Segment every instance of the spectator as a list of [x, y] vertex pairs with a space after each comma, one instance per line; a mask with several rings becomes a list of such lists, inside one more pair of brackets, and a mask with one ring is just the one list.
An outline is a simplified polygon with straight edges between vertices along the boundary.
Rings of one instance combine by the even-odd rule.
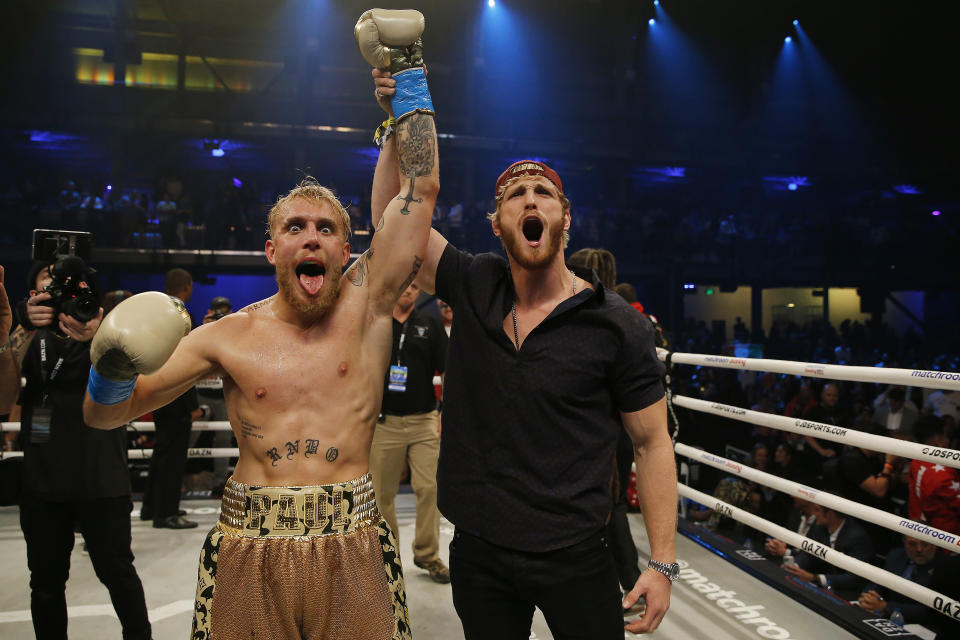
[[[873, 542], [865, 530], [856, 521], [833, 509], [815, 504], [814, 510], [816, 524], [826, 528], [826, 538], [822, 541], [832, 549], [865, 562], [870, 562], [874, 554]], [[801, 580], [811, 582], [832, 590], [839, 596], [849, 600], [858, 597], [866, 580], [857, 575], [834, 566], [816, 557], [810, 569], [805, 569], [797, 565], [784, 565], [784, 570]]]
[[[884, 569], [909, 581], [924, 587], [930, 587], [934, 580], [934, 574], [937, 569], [937, 547], [931, 543], [904, 535], [902, 546], [893, 549], [887, 554]], [[904, 597], [885, 587], [872, 583], [865, 586], [857, 602], [858, 606], [877, 615], [887, 618], [896, 608], [902, 612], [906, 624], [925, 624], [930, 616], [939, 616], [939, 613], [932, 612], [928, 606]]]
[[[910, 466], [909, 500], [908, 505], [910, 518], [920, 522], [926, 522], [932, 527], [960, 535], [960, 473], [957, 469], [929, 461], [913, 460]], [[943, 448], [949, 446], [949, 440], [944, 430], [944, 420], [935, 416], [924, 416], [915, 424], [915, 431], [918, 442], [931, 447]]]
[[914, 438], [913, 428], [919, 416], [917, 409], [905, 404], [905, 388], [900, 386], [889, 389], [886, 393], [887, 403], [876, 408], [873, 414], [872, 421], [885, 429], [886, 435], [910, 440]]
[[450, 336], [452, 330], [453, 312], [449, 304], [437, 298], [437, 304], [440, 316], [441, 322], [448, 337]]
[[[830, 383], [823, 386], [820, 403], [804, 413], [804, 419], [815, 422], [830, 424], [837, 426], [841, 426], [848, 422], [848, 416], [840, 405], [840, 393], [839, 388], [836, 384]], [[819, 439], [809, 436], [805, 436], [806, 443], [822, 458], [832, 458], [840, 454], [841, 446], [833, 441]]]

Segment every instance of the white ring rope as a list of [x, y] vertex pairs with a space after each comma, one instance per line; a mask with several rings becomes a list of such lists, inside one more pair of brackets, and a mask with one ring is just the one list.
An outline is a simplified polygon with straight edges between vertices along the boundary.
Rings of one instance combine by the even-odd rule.
[[953, 617], [960, 609], [960, 602], [880, 568], [837, 551], [816, 541], [689, 487], [679, 483], [678, 488], [680, 495], [712, 508], [722, 514], [781, 540], [792, 546], [820, 558], [833, 565], [888, 588], [940, 612], [949, 617]]
[[779, 477], [681, 443], [676, 443], [675, 450], [678, 454], [692, 460], [696, 460], [729, 473], [748, 479], [790, 495], [816, 503], [903, 534], [920, 539], [953, 552], [960, 551], [960, 536], [946, 532], [912, 520], [906, 519], [876, 508], [871, 507]]
[[875, 435], [852, 429], [832, 425], [750, 410], [730, 405], [702, 400], [685, 396], [676, 395], [672, 398], [675, 405], [701, 412], [725, 417], [740, 421], [798, 434], [825, 439], [871, 450], [894, 454], [901, 457], [937, 463], [960, 469], [960, 451], [917, 443], [884, 436]]
[[[207, 431], [228, 432], [232, 431], [232, 427], [228, 421], [196, 421], [192, 423], [191, 431]], [[154, 422], [146, 421], [130, 422], [126, 426], [127, 430], [133, 432], [150, 432], [156, 430]], [[4, 422], [0, 424], [0, 432], [18, 432], [20, 429], [20, 423], [16, 422]]]
[[[712, 355], [674, 352], [669, 354], [670, 363], [789, 374], [800, 376], [853, 381], [881, 383], [930, 388], [960, 390], [960, 373], [951, 372], [888, 368], [810, 363], [781, 360], [731, 357]], [[665, 360], [668, 353], [664, 350], [657, 350], [661, 360]]]
[[[187, 452], [187, 458], [228, 458], [239, 457], [239, 448], [190, 448]], [[154, 450], [149, 448], [144, 449], [132, 448], [127, 450], [128, 459], [150, 459]], [[12, 451], [8, 452], [0, 452], [0, 459], [11, 457], [23, 457], [23, 451]]]

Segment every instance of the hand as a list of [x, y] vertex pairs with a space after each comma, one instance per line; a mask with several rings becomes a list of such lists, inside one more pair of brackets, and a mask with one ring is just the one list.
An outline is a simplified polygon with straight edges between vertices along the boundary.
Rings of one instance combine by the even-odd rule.
[[782, 557], [786, 554], [787, 547], [786, 543], [778, 539], [768, 538], [765, 544], [766, 551], [771, 555], [778, 557]]
[[395, 88], [396, 82], [391, 76], [390, 71], [374, 68], [371, 72], [374, 79], [375, 89], [375, 96], [380, 107], [386, 112], [389, 117], [393, 117], [391, 98], [396, 92]]
[[58, 318], [60, 330], [69, 337], [78, 342], [88, 342], [93, 339], [100, 325], [103, 315], [103, 309], [99, 308], [98, 316], [85, 323], [80, 321], [64, 313], [60, 313]]
[[12, 328], [12, 311], [4, 284], [4, 268], [0, 265], [0, 338], [5, 342], [8, 338], [10, 332]]
[[45, 292], [41, 292], [30, 297], [27, 301], [25, 306], [29, 323], [38, 328], [51, 325], [54, 321], [54, 311], [52, 307], [42, 305], [41, 303], [50, 299], [51, 295]]
[[886, 608], [886, 602], [874, 589], [860, 594], [857, 605], [876, 614], [880, 614], [884, 612]]
[[795, 576], [805, 582], [811, 582], [814, 578], [814, 574], [801, 568], [797, 565], [790, 564], [790, 565], [784, 564], [783, 568], [786, 572]]
[[646, 598], [646, 610], [640, 618], [632, 621], [623, 628], [628, 631], [635, 633], [648, 633], [654, 631], [658, 626], [669, 608], [671, 583], [669, 579], [660, 572], [649, 569], [642, 573], [632, 590], [626, 594], [622, 602], [623, 609], [626, 610], [633, 606], [641, 595]]

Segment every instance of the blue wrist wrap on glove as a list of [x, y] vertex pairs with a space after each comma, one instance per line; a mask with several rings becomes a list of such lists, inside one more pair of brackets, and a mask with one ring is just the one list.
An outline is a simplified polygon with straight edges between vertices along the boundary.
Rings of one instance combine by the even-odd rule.
[[99, 375], [93, 366], [91, 366], [88, 381], [88, 385], [87, 389], [90, 396], [93, 401], [99, 404], [106, 405], [113, 405], [121, 403], [130, 397], [136, 384], [136, 378], [128, 380], [118, 381], [110, 380]]
[[408, 115], [417, 112], [433, 114], [434, 111], [423, 67], [415, 67], [395, 73], [391, 76], [396, 82], [395, 88], [396, 92], [391, 101], [394, 116], [397, 121]]

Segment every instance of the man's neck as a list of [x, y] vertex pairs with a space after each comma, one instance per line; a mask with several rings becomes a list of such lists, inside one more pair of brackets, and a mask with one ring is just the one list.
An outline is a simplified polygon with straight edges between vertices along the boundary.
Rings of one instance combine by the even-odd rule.
[[412, 305], [404, 311], [397, 306], [394, 307], [393, 318], [402, 324], [405, 322], [412, 313], [414, 309], [414, 305]]
[[564, 264], [562, 251], [546, 268], [533, 270], [520, 266], [515, 260], [510, 259], [511, 272], [515, 289], [518, 307], [527, 308], [559, 299], [566, 299], [572, 293], [573, 283], [572, 278], [574, 277]]
[[839, 518], [827, 522], [827, 527], [828, 531], [831, 535], [837, 532], [845, 522], [845, 518]]

